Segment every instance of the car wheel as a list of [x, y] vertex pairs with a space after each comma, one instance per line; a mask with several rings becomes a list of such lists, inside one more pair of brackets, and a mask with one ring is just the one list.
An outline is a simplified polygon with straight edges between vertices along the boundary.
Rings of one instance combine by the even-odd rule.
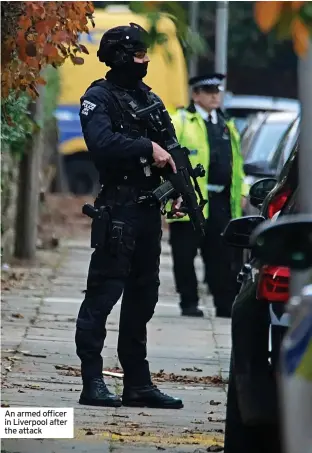
[[225, 436], [224, 453], [244, 453], [248, 451], [247, 446], [247, 441], [248, 431], [244, 425], [243, 425], [238, 405], [237, 395], [234, 372], [233, 367], [233, 361], [231, 358], [229, 377], [228, 389], [227, 398], [226, 417]]
[[68, 182], [69, 191], [76, 195], [94, 195], [97, 193], [99, 186], [99, 178], [98, 173], [92, 162], [84, 159], [70, 160], [66, 162], [66, 170]]
[[235, 381], [235, 373], [232, 358], [231, 360], [229, 378], [227, 398], [226, 419], [225, 436], [224, 453], [281, 453], [280, 437], [276, 427], [271, 425], [247, 426], [243, 424], [238, 404], [236, 384]]

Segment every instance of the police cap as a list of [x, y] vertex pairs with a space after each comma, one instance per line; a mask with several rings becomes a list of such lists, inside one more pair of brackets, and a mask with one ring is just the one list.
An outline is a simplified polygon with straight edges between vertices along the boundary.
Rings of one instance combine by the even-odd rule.
[[206, 75], [198, 76], [194, 77], [189, 80], [189, 85], [190, 85], [192, 89], [199, 88], [206, 90], [204, 91], [215, 90], [216, 88], [220, 91], [223, 91], [222, 81], [225, 79], [225, 75], [218, 73], [211, 73]]
[[119, 63], [126, 62], [133, 52], [147, 50], [148, 33], [139, 24], [131, 23], [127, 26], [118, 26], [108, 30], [103, 35], [101, 39], [99, 48], [97, 52], [97, 55], [100, 61], [105, 63], [110, 66]]

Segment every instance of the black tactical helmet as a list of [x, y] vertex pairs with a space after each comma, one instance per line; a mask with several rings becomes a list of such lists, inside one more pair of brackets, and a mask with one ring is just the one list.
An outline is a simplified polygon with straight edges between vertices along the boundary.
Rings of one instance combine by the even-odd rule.
[[121, 26], [115, 27], [105, 32], [101, 39], [99, 49], [97, 55], [100, 61], [105, 63], [108, 66], [120, 66], [133, 60], [133, 52], [147, 50], [147, 40], [148, 34], [141, 26], [131, 22], [129, 26]]

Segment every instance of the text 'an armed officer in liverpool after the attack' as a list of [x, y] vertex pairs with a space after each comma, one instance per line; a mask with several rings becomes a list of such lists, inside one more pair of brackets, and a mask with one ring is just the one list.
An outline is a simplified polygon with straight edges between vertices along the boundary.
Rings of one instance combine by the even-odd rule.
[[[157, 131], [148, 129], [147, 125], [133, 114], [135, 110], [145, 108], [160, 100], [142, 80], [147, 73], [148, 61], [145, 30], [132, 22], [129, 26], [120, 26], [109, 30], [103, 35], [98, 52], [99, 60], [111, 68], [105, 78], [93, 82], [81, 99], [80, 119], [85, 140], [92, 159], [99, 172], [102, 188], [94, 204], [97, 214], [92, 223], [91, 246], [95, 249], [91, 258], [85, 295], [78, 315], [75, 338], [78, 355], [81, 361], [83, 389], [79, 400], [81, 404], [104, 406], [129, 406], [179, 409], [183, 407], [182, 401], [162, 393], [152, 382], [148, 363], [146, 346], [147, 336], [146, 325], [153, 315], [158, 298], [160, 253], [161, 249], [161, 216], [159, 203], [150, 201], [150, 192], [161, 184], [160, 171], [166, 165], [170, 165], [175, 173], [175, 165], [169, 153], [158, 144], [159, 138]], [[124, 372], [124, 386], [122, 399], [108, 391], [102, 376], [103, 364], [101, 353], [106, 335], [105, 323], [109, 314], [122, 294], [118, 344], [118, 356]], [[162, 103], [159, 113], [165, 127], [174, 130], [169, 116]], [[180, 202], [179, 198], [175, 203], [177, 209]]]
[[187, 109], [179, 109], [171, 116], [179, 143], [190, 150], [190, 160], [193, 167], [201, 163], [206, 170], [206, 176], [198, 180], [203, 196], [209, 200], [203, 211], [206, 218], [205, 238], [199, 243], [188, 217], [168, 221], [170, 225], [170, 240], [173, 258], [173, 267], [177, 291], [180, 296], [180, 305], [184, 316], [203, 316], [203, 312], [198, 307], [199, 300], [194, 260], [200, 247], [205, 265], [206, 279], [213, 298], [217, 316], [230, 318], [232, 305], [238, 288], [236, 278], [242, 264], [242, 258], [237, 251], [223, 243], [221, 235], [230, 219], [241, 216], [245, 198], [248, 193], [248, 187], [244, 184], [243, 159], [241, 154], [239, 134], [233, 122], [226, 117], [220, 108], [223, 75], [215, 73], [192, 78], [189, 82], [192, 90], [192, 101]]

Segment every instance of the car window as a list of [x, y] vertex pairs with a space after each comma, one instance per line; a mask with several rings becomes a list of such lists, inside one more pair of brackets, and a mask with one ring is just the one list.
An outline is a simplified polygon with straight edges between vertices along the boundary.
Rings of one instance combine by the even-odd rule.
[[291, 178], [293, 182], [292, 187], [296, 187], [298, 184], [298, 165], [299, 143], [299, 137], [298, 137], [289, 157], [278, 176], [278, 181], [282, 181], [283, 179], [287, 179]]
[[282, 170], [282, 169], [289, 158], [294, 148], [297, 144], [300, 130], [299, 125], [300, 125], [300, 121], [298, 118], [294, 124], [291, 130], [290, 131], [289, 136], [284, 148], [281, 153], [279, 161], [277, 165], [277, 175], [279, 175]]
[[253, 146], [251, 146], [250, 150], [247, 156], [248, 161], [261, 162], [266, 161], [270, 161], [273, 157], [279, 143], [283, 135], [286, 131], [289, 126], [289, 122], [265, 122], [260, 129], [257, 134], [255, 138]]
[[[287, 129], [279, 143], [273, 156], [271, 162], [271, 168], [276, 169], [281, 166], [282, 167], [285, 163], [289, 156], [294, 146], [297, 137], [299, 132], [298, 123], [299, 125], [299, 120], [295, 120]], [[281, 170], [281, 168], [278, 169]]]
[[241, 146], [242, 154], [245, 159], [248, 154], [249, 150], [252, 144], [254, 138], [256, 134], [264, 120], [264, 115], [260, 115], [249, 117], [247, 120], [247, 126], [243, 133], [241, 137]]
[[240, 118], [234, 117], [234, 122], [237, 129], [240, 134], [245, 130], [247, 123], [247, 118]]

